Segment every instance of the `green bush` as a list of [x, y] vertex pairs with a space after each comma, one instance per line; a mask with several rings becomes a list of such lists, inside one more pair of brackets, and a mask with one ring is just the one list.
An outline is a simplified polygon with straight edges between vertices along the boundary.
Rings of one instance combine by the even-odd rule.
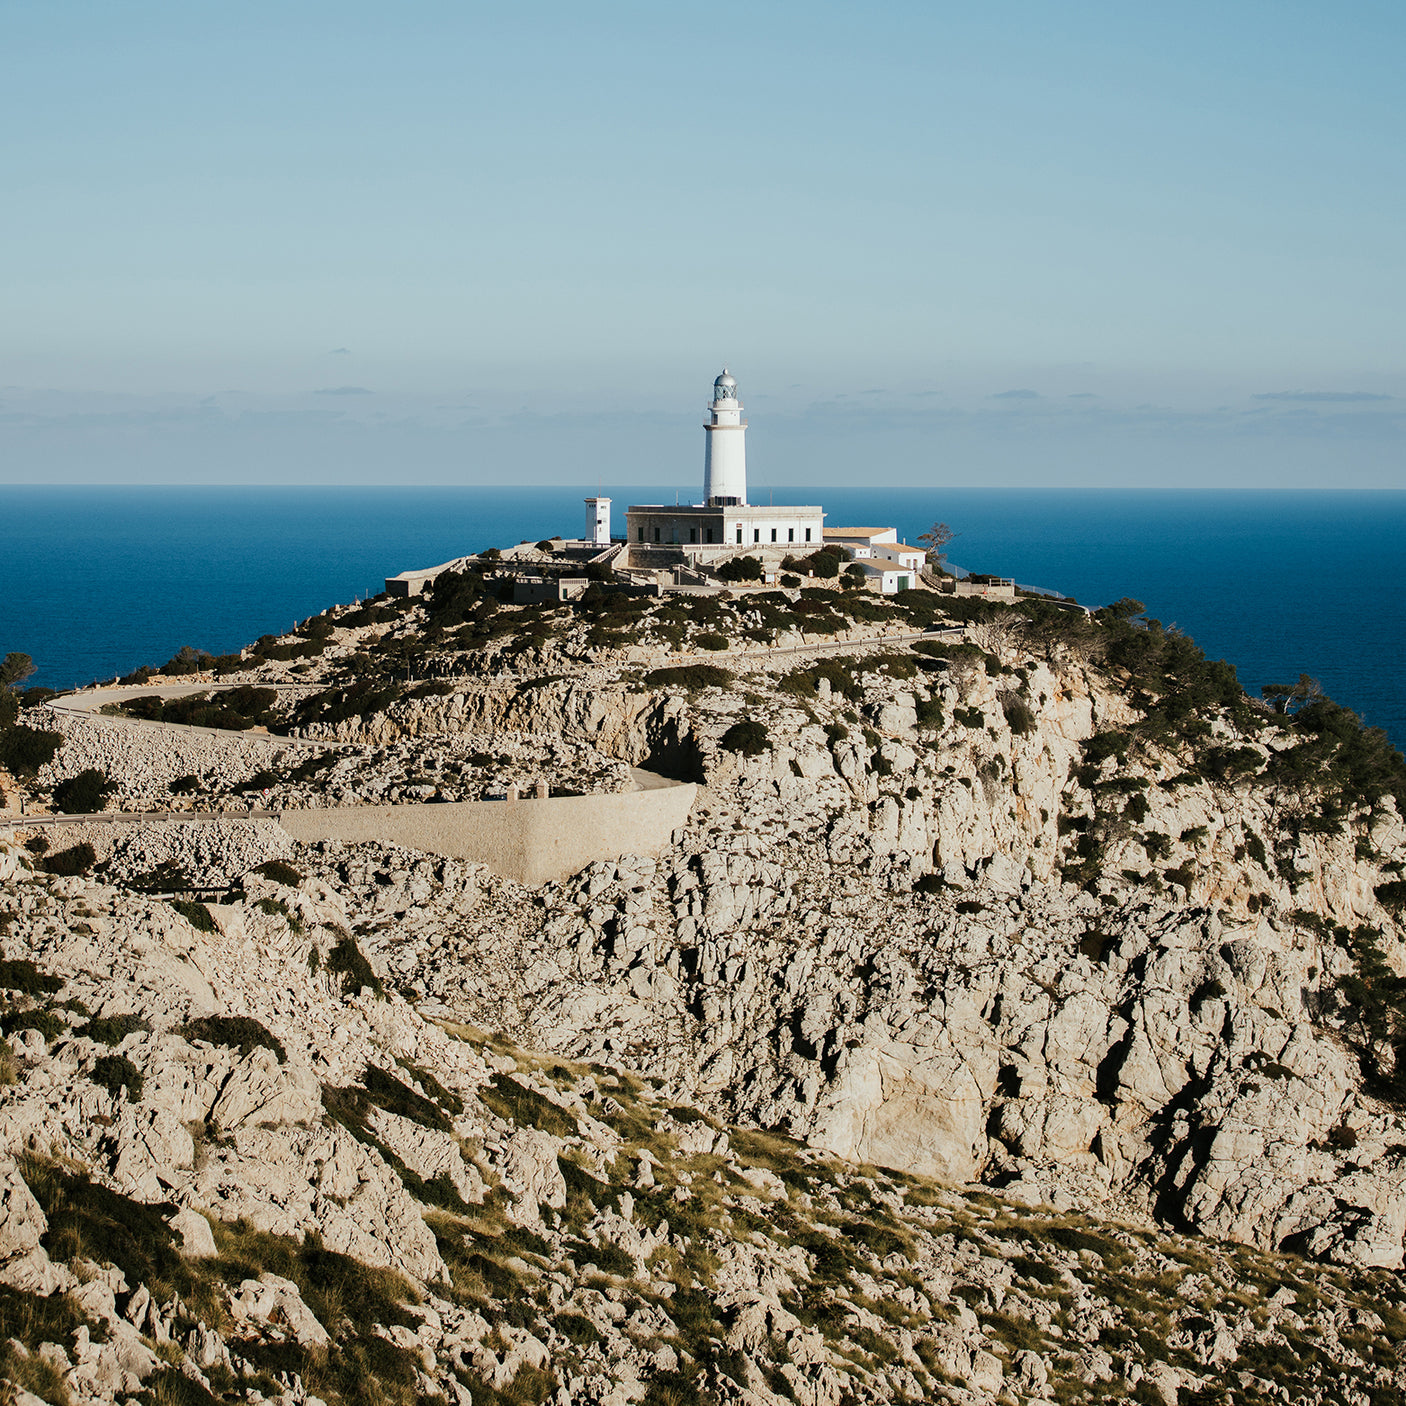
[[182, 1027], [181, 1035], [189, 1041], [199, 1040], [210, 1044], [237, 1049], [246, 1056], [255, 1048], [269, 1048], [275, 1055], [279, 1064], [283, 1064], [287, 1058], [284, 1046], [259, 1020], [246, 1016], [217, 1016], [197, 1017]]
[[763, 580], [765, 575], [762, 563], [759, 559], [750, 555], [730, 559], [719, 566], [717, 572], [719, 579], [732, 583]]
[[766, 725], [754, 719], [749, 719], [737, 723], [728, 728], [719, 740], [719, 744], [722, 749], [746, 756], [755, 756], [772, 749]]
[[303, 874], [292, 865], [278, 859], [272, 859], [257, 866], [254, 871], [275, 883], [288, 887], [297, 887], [303, 880]]
[[36, 729], [23, 725], [16, 725], [0, 731], [0, 766], [19, 777], [33, 776], [41, 768], [51, 762], [63, 744], [65, 738], [61, 732]]
[[1394, 912], [1399, 912], [1406, 907], [1406, 881], [1394, 880], [1375, 886], [1374, 893], [1377, 900], [1382, 906]]
[[159, 668], [159, 673], [170, 676], [176, 676], [199, 672], [207, 668], [213, 660], [213, 656], [206, 652], [187, 645], [181, 647], [172, 658]]
[[729, 642], [726, 636], [715, 632], [707, 632], [697, 636], [695, 642], [699, 648], [711, 651], [723, 651], [729, 647]]
[[47, 855], [43, 862], [43, 867], [46, 872], [56, 875], [72, 877], [88, 873], [96, 861], [96, 855], [92, 845], [82, 842], [65, 850]]
[[0, 960], [0, 988], [17, 991], [30, 996], [57, 993], [64, 984], [63, 979], [40, 971], [32, 960], [25, 959]]
[[205, 904], [197, 901], [176, 899], [171, 901], [171, 907], [200, 933], [213, 934], [217, 929], [213, 918]]
[[369, 962], [361, 952], [353, 937], [348, 934], [343, 936], [328, 954], [326, 964], [329, 972], [342, 975], [341, 988], [344, 994], [356, 995], [362, 988], [369, 988], [379, 997], [384, 997], [384, 986]]
[[68, 1034], [70, 1028], [55, 1011], [46, 1009], [19, 1012], [9, 1011], [0, 1016], [0, 1032], [9, 1036], [26, 1029], [36, 1029], [45, 1040], [50, 1042]]
[[588, 1346], [600, 1341], [601, 1335], [588, 1319], [578, 1313], [565, 1312], [556, 1314], [552, 1321], [553, 1326], [569, 1341], [579, 1346]]
[[140, 1101], [145, 1080], [130, 1059], [121, 1055], [104, 1055], [97, 1059], [91, 1076], [93, 1082], [105, 1088], [115, 1097], [125, 1088], [127, 1101], [135, 1103]]
[[75, 1032], [99, 1043], [115, 1047], [132, 1033], [150, 1031], [150, 1021], [131, 1013], [108, 1017], [94, 1017]]
[[713, 687], [725, 689], [732, 683], [733, 676], [730, 671], [717, 666], [702, 664], [663, 667], [650, 671], [645, 676], [644, 682], [651, 688], [680, 689], [691, 692]]
[[1014, 735], [1026, 735], [1036, 730], [1037, 722], [1035, 715], [1027, 703], [1016, 694], [1008, 693], [1002, 697], [1002, 709], [1008, 725]]
[[90, 768], [54, 785], [53, 795], [56, 806], [62, 814], [86, 814], [100, 812], [113, 785], [102, 771]]

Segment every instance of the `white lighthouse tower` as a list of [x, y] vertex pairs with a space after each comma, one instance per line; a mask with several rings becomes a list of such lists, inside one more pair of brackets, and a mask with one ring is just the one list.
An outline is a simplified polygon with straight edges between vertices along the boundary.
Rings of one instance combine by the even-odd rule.
[[741, 419], [742, 407], [737, 397], [737, 383], [725, 367], [714, 383], [714, 397], [709, 407], [709, 418], [705, 423], [704, 504], [709, 507], [746, 506], [745, 420]]

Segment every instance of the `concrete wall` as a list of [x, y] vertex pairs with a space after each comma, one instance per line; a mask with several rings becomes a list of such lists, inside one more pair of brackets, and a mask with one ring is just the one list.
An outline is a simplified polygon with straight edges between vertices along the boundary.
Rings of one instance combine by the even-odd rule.
[[635, 792], [497, 802], [352, 807], [287, 811], [279, 817], [285, 829], [298, 840], [382, 841], [484, 864], [501, 874], [529, 886], [566, 878], [593, 861], [633, 854], [656, 856], [669, 846], [673, 832], [685, 824], [696, 794], [696, 785], [684, 783]]

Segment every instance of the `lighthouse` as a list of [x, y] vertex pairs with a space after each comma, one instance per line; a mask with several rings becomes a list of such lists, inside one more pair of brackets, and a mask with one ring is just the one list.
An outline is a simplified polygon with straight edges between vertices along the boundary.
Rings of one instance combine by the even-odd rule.
[[714, 383], [714, 394], [705, 423], [704, 505], [711, 508], [741, 506], [747, 504], [745, 445], [746, 421], [742, 419], [742, 407], [737, 397], [737, 382], [725, 367]]
[[787, 556], [812, 554], [823, 542], [824, 511], [820, 506], [749, 506], [747, 496], [745, 441], [746, 424], [738, 397], [737, 381], [726, 367], [715, 379], [706, 421], [703, 502], [686, 505], [631, 505], [626, 512], [630, 565], [654, 570], [661, 555], [696, 564], [725, 560], [742, 548], [764, 557], [769, 567], [779, 567]]

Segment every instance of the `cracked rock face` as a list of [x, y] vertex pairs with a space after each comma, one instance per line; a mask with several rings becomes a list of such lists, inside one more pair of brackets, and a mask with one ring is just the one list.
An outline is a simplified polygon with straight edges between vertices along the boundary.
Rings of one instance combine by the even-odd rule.
[[[1260, 839], [1283, 830], [1285, 799], [1261, 788], [1205, 782], [1170, 753], [1073, 779], [1090, 738], [1129, 725], [1127, 700], [1087, 668], [1033, 664], [1022, 672], [1036, 724], [1018, 733], [1005, 722], [1004, 675], [956, 668], [916, 681], [861, 671], [862, 695], [798, 700], [762, 673], [737, 688], [677, 700], [708, 784], [673, 852], [660, 861], [626, 857], [535, 893], [454, 862], [323, 848], [309, 863], [348, 892], [348, 917], [387, 976], [449, 1013], [579, 1058], [622, 1057], [666, 1076], [730, 1116], [781, 1128], [837, 1155], [956, 1181], [983, 1180], [1039, 1201], [1151, 1208], [1208, 1232], [1268, 1247], [1319, 1245], [1338, 1258], [1399, 1266], [1402, 1233], [1388, 1149], [1406, 1140], [1396, 1111], [1371, 1099], [1331, 994], [1353, 965], [1333, 927], [1377, 924], [1394, 954], [1400, 933], [1373, 893], [1402, 847], [1403, 827], [1389, 799], [1363, 816], [1376, 858], [1363, 858], [1350, 833], [1301, 835], [1292, 858], [1275, 864]], [[1081, 818], [1105, 803], [1105, 789], [1141, 798], [1138, 822], [1110, 824], [1104, 878], [1083, 888], [1061, 880]], [[719, 748], [726, 728], [757, 710], [764, 695], [770, 746], [756, 758]], [[969, 719], [919, 728], [916, 710], [930, 697]], [[550, 730], [571, 725], [557, 699], [518, 723]], [[1146, 843], [1160, 834], [1173, 884], [1148, 869]], [[641, 756], [649, 738], [612, 744]]]
[[[372, 1372], [388, 1406], [492, 1399], [760, 1401], [1061, 1400], [1108, 1393], [1160, 1400], [1365, 1400], [1405, 1389], [1406, 1309], [1396, 1282], [1406, 1234], [1406, 1128], [1396, 1076], [1391, 974], [1406, 969], [1393, 894], [1406, 861], [1406, 830], [1390, 793], [1339, 805], [1320, 775], [1271, 765], [1296, 742], [1287, 724], [1210, 706], [1194, 746], [1175, 730], [1143, 736], [1149, 699], [1083, 654], [987, 624], [939, 659], [876, 642], [841, 667], [733, 657], [727, 686], [646, 686], [629, 662], [531, 681], [489, 677], [325, 727], [356, 756], [315, 785], [353, 803], [455, 778], [486, 738], [524, 774], [549, 764], [610, 790], [640, 763], [703, 778], [694, 812], [662, 856], [601, 861], [562, 882], [527, 889], [482, 866], [376, 843], [299, 845], [263, 822], [89, 828], [100, 868], [87, 878], [46, 875], [25, 851], [0, 842], [0, 928], [8, 1082], [0, 1082], [0, 1284], [33, 1310], [0, 1361], [20, 1400], [58, 1381], [82, 1405], [168, 1391], [174, 1370], [225, 1401], [341, 1404], [357, 1372]], [[206, 773], [235, 785], [267, 742], [202, 740]], [[163, 865], [229, 900], [192, 907], [132, 887]], [[110, 753], [126, 797], [165, 783], [136, 744]], [[113, 721], [74, 728], [72, 762]]]

